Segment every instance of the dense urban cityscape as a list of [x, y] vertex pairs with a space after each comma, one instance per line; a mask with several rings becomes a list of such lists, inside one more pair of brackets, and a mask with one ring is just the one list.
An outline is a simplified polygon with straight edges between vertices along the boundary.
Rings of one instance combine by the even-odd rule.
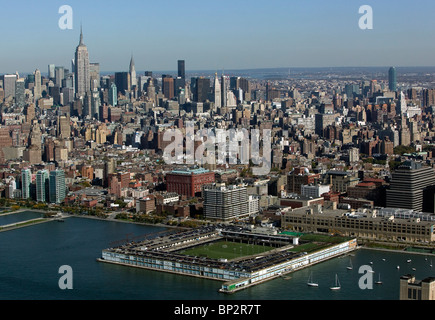
[[[393, 67], [377, 68], [259, 69], [255, 70], [189, 71], [189, 60], [174, 61], [175, 72], [136, 71], [134, 54], [126, 58], [126, 72], [103, 73], [87, 47], [85, 33], [81, 31], [71, 66], [48, 65], [47, 72], [38, 69], [28, 74], [5, 74], [0, 76], [0, 202], [9, 213], [19, 210], [44, 210], [49, 216], [68, 215], [93, 216], [101, 219], [125, 221], [172, 227], [201, 228], [214, 224], [250, 225], [296, 233], [312, 233], [354, 238], [362, 245], [377, 242], [389, 247], [414, 246], [432, 251], [435, 238], [435, 174], [434, 170], [435, 132], [435, 69]], [[190, 126], [196, 132], [248, 132], [248, 136], [236, 141], [235, 148], [213, 146], [204, 151], [204, 136], [191, 137], [187, 133]], [[263, 160], [270, 158], [268, 171], [261, 175], [254, 173], [258, 163], [252, 155], [252, 130], [270, 131], [270, 140], [263, 140], [259, 148]], [[165, 137], [165, 132], [181, 132], [184, 138], [175, 145], [181, 148], [182, 154], [171, 163], [166, 155], [174, 155], [174, 141]], [[196, 161], [187, 162], [188, 143], [192, 143]], [[210, 154], [225, 161], [204, 161]], [[215, 232], [207, 229], [203, 234], [215, 238]], [[228, 134], [223, 142], [232, 140]], [[227, 238], [234, 236], [228, 231]]]

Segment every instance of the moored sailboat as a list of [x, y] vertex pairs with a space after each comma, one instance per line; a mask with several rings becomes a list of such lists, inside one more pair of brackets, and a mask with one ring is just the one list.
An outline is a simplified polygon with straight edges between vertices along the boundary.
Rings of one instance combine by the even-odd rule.
[[313, 287], [318, 287], [318, 283], [313, 282], [312, 276], [312, 272], [311, 272], [307, 282], [307, 285]]
[[335, 282], [335, 286], [330, 287], [330, 290], [340, 290], [341, 288], [340, 282], [339, 281], [338, 276], [336, 273]]

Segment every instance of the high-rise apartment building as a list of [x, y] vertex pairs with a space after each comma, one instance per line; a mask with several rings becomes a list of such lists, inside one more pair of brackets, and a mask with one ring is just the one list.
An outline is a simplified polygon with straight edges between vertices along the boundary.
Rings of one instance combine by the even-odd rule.
[[80, 40], [79, 44], [76, 49], [75, 56], [75, 81], [76, 93], [78, 97], [84, 97], [86, 93], [90, 90], [90, 69], [89, 54], [86, 46], [83, 42], [83, 34], [81, 29]]
[[30, 198], [30, 193], [31, 177], [31, 173], [30, 169], [23, 169], [21, 172], [21, 188], [22, 192], [21, 194], [23, 199], [26, 199]]
[[392, 177], [389, 188], [386, 192], [386, 207], [410, 209], [419, 212], [423, 211], [423, 197], [425, 189], [435, 184], [435, 173], [433, 167], [423, 166], [422, 163], [411, 161], [406, 161], [401, 165], [392, 173]]
[[248, 196], [246, 187], [237, 186], [233, 185], [227, 186], [223, 184], [217, 184], [204, 187], [203, 193], [204, 203], [204, 217], [207, 219], [220, 220], [227, 221], [243, 217], [245, 217], [258, 212], [258, 199], [252, 196]]
[[49, 177], [49, 194], [50, 202], [52, 203], [59, 204], [65, 199], [66, 193], [65, 176], [65, 172], [62, 170], [55, 170], [50, 172]]
[[36, 175], [36, 201], [39, 202], [47, 202], [49, 199], [48, 194], [49, 196], [49, 174], [47, 170], [39, 170]]

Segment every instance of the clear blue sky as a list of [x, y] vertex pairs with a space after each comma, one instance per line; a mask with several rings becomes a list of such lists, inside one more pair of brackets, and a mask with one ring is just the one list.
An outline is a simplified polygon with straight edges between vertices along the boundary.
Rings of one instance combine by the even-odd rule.
[[[10, 1], [0, 0], [2, 4], [0, 16], [2, 22], [0, 60], [0, 74], [12, 72], [32, 72], [37, 68], [46, 73], [48, 63], [69, 67], [79, 40], [80, 22], [83, 26], [84, 41], [89, 50], [91, 62], [99, 62], [102, 71], [124, 71], [128, 69], [130, 57], [133, 52], [137, 70], [176, 70], [178, 58], [186, 60], [186, 70], [210, 70], [281, 67], [384, 66], [435, 66], [435, 4], [434, 0], [402, 1], [384, 0], [380, 1], [364, 0], [260, 0], [221, 0], [217, 1], [203, 0], [138, 0], [134, 1], [94, 0], [50, 0], [36, 1], [32, 0]], [[374, 21], [374, 30], [360, 30], [357, 24], [361, 16], [358, 12], [360, 5], [369, 5], [373, 7]], [[73, 10], [73, 30], [62, 30], [57, 26], [61, 16], [58, 12], [60, 5], [69, 4]]]

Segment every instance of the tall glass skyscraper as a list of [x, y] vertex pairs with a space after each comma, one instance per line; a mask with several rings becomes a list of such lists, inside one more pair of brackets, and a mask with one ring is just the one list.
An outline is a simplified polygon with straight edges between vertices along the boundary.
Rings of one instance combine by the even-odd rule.
[[397, 89], [397, 73], [395, 68], [393, 67], [392, 66], [389, 70], [389, 89], [391, 92], [395, 92]]
[[21, 173], [21, 181], [22, 197], [23, 199], [27, 199], [30, 198], [30, 191], [31, 177], [31, 173], [30, 169], [23, 169]]
[[49, 183], [49, 174], [47, 170], [41, 170], [37, 172], [36, 177], [36, 200], [39, 202], [46, 202], [50, 199], [48, 199], [48, 195], [49, 187], [48, 189]]
[[65, 174], [63, 170], [55, 170], [50, 172], [49, 179], [49, 195], [50, 201], [51, 203], [60, 204], [64, 200], [66, 195]]
[[116, 83], [112, 83], [109, 89], [109, 93], [108, 100], [110, 105], [112, 106], [116, 106], [117, 104], [117, 86], [114, 84]]
[[181, 79], [185, 79], [185, 60], [178, 60], [178, 77], [183, 78]]

